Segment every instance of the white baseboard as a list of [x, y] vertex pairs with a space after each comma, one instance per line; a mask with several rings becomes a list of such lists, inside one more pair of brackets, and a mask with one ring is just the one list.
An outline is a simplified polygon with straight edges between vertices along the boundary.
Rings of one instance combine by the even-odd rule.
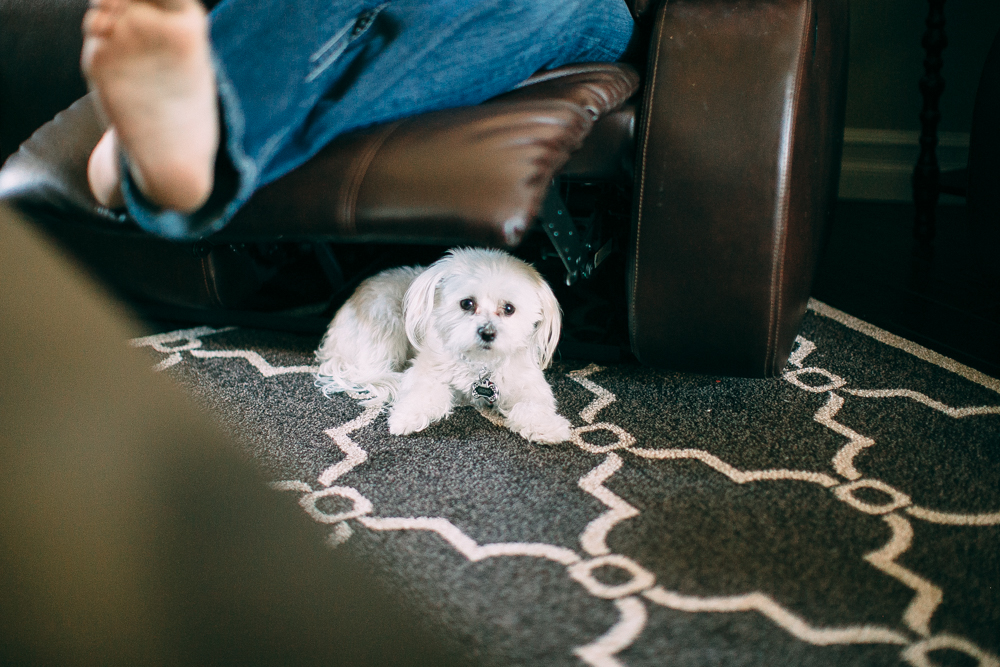
[[[844, 145], [839, 192], [839, 199], [857, 200], [910, 202], [913, 198], [911, 180], [914, 167], [919, 156], [919, 132], [845, 128]], [[968, 159], [969, 133], [941, 132], [938, 137], [937, 157], [941, 170], [965, 168]], [[942, 195], [939, 203], [946, 204], [964, 203], [964, 198]]]

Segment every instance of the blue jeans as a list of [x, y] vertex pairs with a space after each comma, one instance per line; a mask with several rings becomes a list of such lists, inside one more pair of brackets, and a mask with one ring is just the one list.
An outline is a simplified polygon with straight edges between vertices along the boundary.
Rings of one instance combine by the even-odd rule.
[[624, 0], [274, 0], [224, 0], [210, 14], [212, 48], [215, 59], [223, 137], [219, 160], [234, 177], [222, 180], [204, 208], [189, 215], [159, 209], [143, 198], [124, 168], [123, 189], [129, 211], [142, 228], [171, 239], [196, 239], [220, 230], [257, 189], [300, 166], [338, 135], [359, 128], [434, 110], [478, 103], [509, 90], [539, 70], [576, 62], [619, 60], [633, 34], [633, 22]]

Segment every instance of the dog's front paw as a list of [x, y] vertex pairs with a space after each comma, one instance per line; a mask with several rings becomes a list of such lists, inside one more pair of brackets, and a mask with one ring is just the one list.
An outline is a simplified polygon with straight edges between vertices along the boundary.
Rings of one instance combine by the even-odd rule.
[[567, 419], [552, 411], [528, 402], [524, 402], [516, 404], [507, 415], [507, 426], [529, 441], [548, 444], [560, 443], [570, 439], [571, 435], [571, 424]]
[[451, 404], [440, 405], [426, 401], [422, 402], [416, 401], [404, 401], [395, 405], [390, 411], [388, 419], [389, 430], [391, 435], [406, 435], [424, 430], [432, 424], [450, 415], [451, 411]]
[[398, 436], [406, 435], [423, 430], [429, 426], [432, 420], [424, 414], [405, 410], [400, 410], [396, 409], [391, 411], [388, 420], [389, 430], [390, 434]]
[[423, 380], [416, 374], [416, 368], [412, 367], [405, 372], [409, 375], [409, 383], [404, 375], [404, 386], [396, 401], [390, 409], [388, 420], [389, 430], [392, 435], [406, 435], [423, 430], [433, 423], [450, 416], [453, 408], [453, 399], [450, 387], [440, 382]]

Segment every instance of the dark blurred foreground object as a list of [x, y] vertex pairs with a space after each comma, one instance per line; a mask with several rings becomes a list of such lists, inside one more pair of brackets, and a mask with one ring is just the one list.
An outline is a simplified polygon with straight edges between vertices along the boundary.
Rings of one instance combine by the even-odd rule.
[[387, 589], [359, 564], [325, 548], [315, 526], [284, 494], [274, 493], [179, 391], [152, 372], [149, 359], [128, 347], [126, 340], [142, 333], [126, 314], [34, 229], [0, 205], [0, 343], [6, 359], [0, 378], [0, 457], [3, 473], [0, 497], [0, 665], [430, 665], [453, 664]]
[[[844, 118], [848, 35], [848, 0], [634, 0], [629, 3], [646, 41], [632, 64], [579, 64], [536, 75], [518, 89], [482, 105], [432, 113], [343, 135], [301, 168], [259, 191], [225, 230], [196, 244], [173, 244], [144, 235], [126, 217], [96, 206], [86, 185], [85, 161], [103, 131], [86, 96], [48, 122], [83, 91], [76, 70], [80, 49], [80, 19], [87, 0], [2, 0], [0, 46], [0, 153], [17, 151], [0, 172], [0, 196], [28, 211], [148, 315], [192, 320], [322, 330], [338, 303], [362, 277], [380, 268], [369, 252], [373, 244], [480, 245], [542, 249], [534, 261], [552, 257], [569, 282], [586, 277], [601, 281], [600, 263], [618, 252], [628, 271], [619, 295], [626, 303], [631, 351], [645, 364], [698, 372], [750, 376], [775, 375], [783, 369], [805, 310], [816, 263], [837, 190]], [[563, 196], [582, 191], [593, 205], [585, 208]], [[28, 140], [25, 128], [43, 126]]]

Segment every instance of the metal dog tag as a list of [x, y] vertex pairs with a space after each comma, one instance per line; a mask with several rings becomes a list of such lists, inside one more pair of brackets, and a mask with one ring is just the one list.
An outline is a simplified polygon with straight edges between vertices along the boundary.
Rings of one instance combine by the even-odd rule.
[[487, 369], [483, 369], [478, 380], [472, 384], [472, 393], [474, 399], [478, 398], [484, 400], [491, 406], [495, 404], [499, 398], [499, 391], [495, 384], [490, 379], [491, 374]]

